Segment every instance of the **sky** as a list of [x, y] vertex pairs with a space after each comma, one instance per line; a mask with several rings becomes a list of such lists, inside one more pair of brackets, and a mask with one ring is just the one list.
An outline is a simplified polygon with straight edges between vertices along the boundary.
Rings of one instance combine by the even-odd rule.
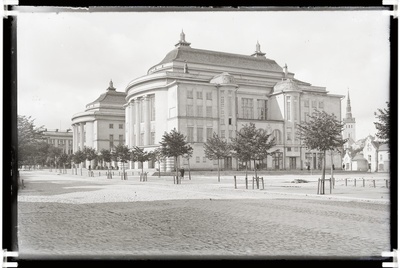
[[389, 16], [380, 11], [270, 11], [192, 12], [186, 11], [166, 12], [39, 12], [32, 10], [19, 12], [17, 29], [18, 85], [17, 114], [34, 117], [36, 126], [43, 126], [48, 129], [71, 129], [71, 119], [74, 114], [84, 111], [86, 105], [105, 92], [111, 79], [117, 91], [124, 91], [130, 81], [147, 74], [148, 69], [162, 60], [178, 41], [182, 30], [193, 48], [249, 55], [255, 51], [257, 40], [267, 58], [275, 60], [282, 68], [287, 63], [289, 72], [294, 73], [296, 79], [326, 88], [329, 93], [347, 96], [342, 101], [342, 116], [344, 118], [348, 91], [350, 95], [353, 116], [356, 120], [356, 139], [376, 134], [374, 113], [379, 108], [384, 108], [389, 100], [390, 36]]

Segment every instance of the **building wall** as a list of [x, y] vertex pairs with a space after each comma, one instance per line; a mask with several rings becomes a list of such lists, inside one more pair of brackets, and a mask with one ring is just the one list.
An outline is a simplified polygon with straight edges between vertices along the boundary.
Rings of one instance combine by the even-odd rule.
[[381, 172], [389, 172], [390, 168], [390, 161], [389, 152], [387, 151], [379, 151], [378, 154], [378, 171]]

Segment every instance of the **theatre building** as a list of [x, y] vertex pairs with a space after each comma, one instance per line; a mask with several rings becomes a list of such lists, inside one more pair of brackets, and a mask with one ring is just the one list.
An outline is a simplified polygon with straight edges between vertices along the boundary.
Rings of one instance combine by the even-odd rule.
[[125, 114], [123, 106], [125, 102], [126, 93], [117, 91], [113, 86], [113, 84], [111, 80], [109, 86], [104, 93], [99, 96], [96, 100], [86, 105], [85, 111], [80, 113], [75, 114], [72, 118], [73, 138], [73, 151], [82, 150], [84, 146], [94, 148], [98, 153], [103, 149], [111, 150], [116, 145], [125, 143]]
[[[160, 62], [149, 69], [146, 75], [133, 80], [126, 87], [125, 121], [126, 129], [126, 143], [129, 147], [136, 146], [144, 147], [148, 151], [158, 147], [164, 133], [175, 128], [186, 136], [194, 151], [190, 163], [191, 169], [217, 169], [217, 162], [205, 158], [203, 145], [214, 132], [229, 141], [245, 124], [254, 123], [256, 127], [265, 129], [276, 138], [276, 146], [271, 149], [272, 155], [260, 164], [269, 169], [284, 169], [319, 168], [321, 163], [321, 154], [305, 149], [296, 135], [296, 125], [307, 120], [307, 116], [315, 109], [322, 110], [336, 115], [337, 119], [341, 120], [341, 99], [345, 96], [329, 94], [325, 87], [313, 86], [309, 83], [297, 80], [287, 66], [281, 67], [274, 60], [270, 59], [261, 50], [257, 41], [255, 52], [250, 55], [243, 55], [192, 48], [190, 43], [185, 40], [183, 31], [177, 44]], [[225, 169], [237, 169], [242, 163], [229, 157], [222, 161], [221, 167]], [[174, 160], [170, 159], [161, 164], [161, 170], [172, 170]], [[341, 167], [341, 155], [335, 155], [333, 159], [335, 166]], [[187, 166], [187, 160], [180, 159], [180, 166]], [[327, 153], [327, 165], [331, 156]]]

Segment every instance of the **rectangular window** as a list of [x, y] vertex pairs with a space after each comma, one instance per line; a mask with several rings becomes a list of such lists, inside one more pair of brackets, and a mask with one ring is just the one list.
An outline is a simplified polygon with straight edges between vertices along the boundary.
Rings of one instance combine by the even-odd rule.
[[212, 117], [212, 106], [206, 106], [206, 117]]
[[291, 152], [291, 147], [287, 147], [287, 151], [290, 152]]
[[253, 99], [249, 98], [242, 98], [242, 118], [247, 119], [253, 119]]
[[212, 92], [206, 92], [206, 99], [208, 100], [212, 100]]
[[286, 99], [286, 106], [287, 112], [286, 116], [287, 120], [289, 120], [290, 122], [291, 118], [291, 100], [290, 96], [287, 96]]
[[232, 125], [232, 118], [229, 118], [228, 120], [228, 124], [231, 125]]
[[142, 146], [144, 145], [144, 133], [142, 133], [141, 132], [140, 137], [139, 145]]
[[265, 120], [267, 119], [266, 115], [267, 109], [267, 100], [257, 100], [257, 116], [259, 120]]
[[309, 100], [304, 100], [304, 107], [309, 107]]
[[321, 101], [319, 103], [319, 108], [323, 108], [322, 109], [324, 108], [324, 103], [325, 102]]
[[123, 129], [123, 124], [119, 124], [119, 129]]
[[198, 127], [197, 130], [197, 142], [203, 142], [203, 129], [202, 127]]
[[194, 141], [194, 137], [193, 133], [194, 129], [193, 127], [187, 127], [187, 142], [192, 142]]
[[307, 122], [308, 122], [309, 118], [309, 112], [304, 112], [304, 121]]
[[113, 129], [113, 124], [109, 124], [109, 128], [112, 129]]
[[232, 91], [228, 91], [228, 98], [227, 102], [228, 116], [232, 116]]
[[287, 133], [287, 141], [291, 141], [292, 139], [292, 129], [293, 128], [289, 127], [287, 129], [286, 135]]
[[298, 152], [299, 150], [299, 148], [298, 147], [294, 147], [294, 152]]
[[203, 157], [203, 163], [206, 163], [207, 159], [206, 161], [206, 157]]
[[149, 98], [150, 102], [149, 100], [150, 104], [150, 119], [151, 121], [155, 121], [155, 95], [151, 95]]
[[155, 144], [155, 132], [151, 132], [151, 139], [150, 144], [153, 145]]
[[114, 146], [114, 136], [113, 135], [109, 135], [110, 144], [110, 148], [111, 150]]
[[316, 102], [314, 99], [312, 102], [312, 108], [316, 108], [317, 106]]
[[208, 139], [212, 137], [213, 133], [213, 129], [211, 128], [207, 128], [206, 133], [206, 138]]
[[203, 117], [203, 106], [201, 105], [197, 105], [197, 116], [199, 117]]
[[203, 99], [203, 95], [201, 91], [197, 91], [197, 99]]
[[220, 125], [225, 125], [225, 119], [224, 118], [220, 118]]
[[119, 144], [122, 145], [124, 144], [124, 140], [123, 135], [119, 135]]
[[293, 114], [294, 120], [297, 120], [298, 119], [297, 108], [297, 102], [298, 104], [297, 99], [297, 98], [295, 95], [293, 102]]
[[198, 156], [196, 156], [196, 163], [200, 163], [200, 157]]
[[194, 116], [193, 111], [193, 105], [187, 105], [187, 116]]
[[187, 98], [189, 99], [193, 99], [193, 90], [192, 89], [188, 89], [187, 92]]

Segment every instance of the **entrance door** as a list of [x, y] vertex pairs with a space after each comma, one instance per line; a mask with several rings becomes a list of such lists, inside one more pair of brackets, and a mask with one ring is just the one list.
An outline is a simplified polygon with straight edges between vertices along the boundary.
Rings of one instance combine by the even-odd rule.
[[296, 169], [296, 157], [289, 157], [289, 168], [292, 169]]
[[224, 169], [227, 170], [232, 170], [232, 157], [228, 157], [224, 159]]

